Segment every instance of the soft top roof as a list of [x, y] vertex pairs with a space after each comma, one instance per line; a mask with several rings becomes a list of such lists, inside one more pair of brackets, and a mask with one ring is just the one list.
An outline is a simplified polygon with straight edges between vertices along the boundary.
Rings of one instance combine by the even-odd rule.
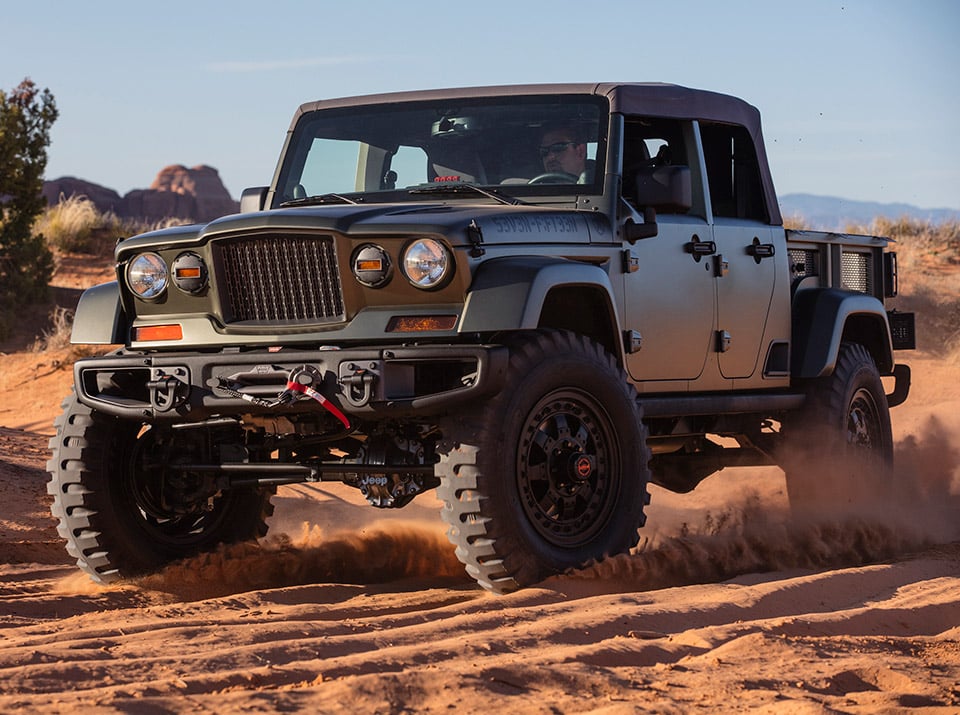
[[744, 125], [752, 130], [759, 122], [760, 115], [756, 108], [738, 98], [714, 92], [661, 83], [573, 83], [569, 84], [536, 84], [438, 89], [357, 96], [314, 101], [301, 105], [295, 117], [294, 122], [304, 113], [329, 108], [438, 100], [469, 97], [486, 97], [549, 94], [580, 94], [604, 96], [608, 98], [613, 112], [686, 119], [707, 119]]
[[612, 112], [626, 114], [689, 120], [703, 120], [741, 125], [747, 129], [754, 142], [770, 223], [778, 226], [782, 221], [769, 169], [762, 135], [759, 111], [747, 102], [729, 95], [664, 83], [571, 83], [567, 84], [531, 84], [423, 90], [322, 100], [302, 104], [296, 112], [290, 127], [291, 132], [302, 115], [317, 110], [379, 104], [391, 104], [475, 97], [494, 97], [501, 96], [575, 94], [603, 96], [607, 98]]

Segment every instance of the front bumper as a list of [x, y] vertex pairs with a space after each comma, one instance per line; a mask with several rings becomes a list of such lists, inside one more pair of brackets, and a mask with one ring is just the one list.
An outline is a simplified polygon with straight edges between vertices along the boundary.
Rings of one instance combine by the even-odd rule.
[[111, 355], [79, 360], [74, 366], [74, 379], [79, 401], [93, 409], [118, 417], [148, 422], [179, 421], [192, 422], [223, 415], [305, 412], [318, 409], [312, 400], [267, 406], [285, 390], [290, 375], [299, 367], [309, 365], [322, 375], [322, 381], [313, 387], [344, 413], [373, 419], [402, 416], [436, 414], [499, 391], [504, 382], [509, 356], [506, 347], [485, 345], [430, 345], [422, 346], [306, 350], [298, 349], [234, 351], [203, 353], [141, 353], [122, 350]]

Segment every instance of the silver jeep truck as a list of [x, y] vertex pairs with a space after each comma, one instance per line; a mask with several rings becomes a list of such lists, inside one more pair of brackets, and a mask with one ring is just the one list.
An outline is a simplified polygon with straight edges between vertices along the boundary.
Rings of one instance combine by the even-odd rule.
[[[888, 312], [883, 301], [897, 292], [896, 261], [883, 238], [784, 230], [766, 158], [757, 109], [734, 97], [664, 84], [574, 84], [437, 90], [305, 103], [294, 115], [271, 186], [245, 190], [237, 216], [130, 237], [116, 245], [117, 280], [85, 291], [76, 313], [72, 342], [123, 346], [108, 355], [80, 360], [53, 439], [49, 486], [61, 536], [80, 567], [99, 582], [137, 574], [223, 543], [262, 537], [277, 485], [335, 480], [359, 489], [375, 508], [401, 508], [424, 491], [436, 489], [457, 555], [481, 586], [501, 594], [636, 545], [651, 482], [682, 493], [723, 467], [779, 464], [786, 470], [789, 495], [796, 507], [817, 503], [826, 489], [868, 474], [864, 495], [882, 492], [893, 453], [889, 408], [907, 398], [910, 372], [893, 351], [914, 347], [913, 314]], [[814, 471], [809, 458], [832, 454]]]

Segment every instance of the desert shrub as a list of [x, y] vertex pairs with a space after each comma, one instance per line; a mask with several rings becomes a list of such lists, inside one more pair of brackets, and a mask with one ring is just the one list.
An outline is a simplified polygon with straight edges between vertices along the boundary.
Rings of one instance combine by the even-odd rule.
[[56, 306], [49, 316], [49, 327], [43, 330], [42, 335], [36, 339], [32, 347], [32, 352], [44, 352], [52, 350], [61, 350], [69, 347], [74, 313], [73, 311], [61, 306]]
[[805, 230], [810, 229], [803, 217], [797, 214], [787, 216], [783, 216], [783, 224], [785, 229], [800, 230]]
[[51, 247], [59, 251], [102, 255], [112, 250], [119, 238], [132, 236], [149, 231], [183, 224], [187, 221], [175, 218], [169, 218], [154, 222], [146, 222], [133, 219], [122, 219], [112, 212], [100, 212], [94, 203], [85, 196], [72, 196], [68, 198], [61, 197], [59, 203], [48, 207], [35, 223], [33, 229], [35, 234], [44, 236]]
[[30, 347], [31, 352], [38, 353], [52, 353], [56, 355], [54, 362], [55, 367], [73, 362], [77, 359], [105, 353], [109, 350], [109, 346], [91, 345], [72, 345], [70, 341], [75, 312], [63, 306], [55, 306], [48, 316], [48, 325]]
[[47, 208], [34, 224], [34, 233], [44, 235], [49, 245], [61, 251], [93, 253], [99, 253], [100, 246], [94, 246], [94, 238], [111, 234], [115, 237], [121, 235], [122, 227], [120, 220], [112, 213], [103, 214], [99, 212], [93, 202], [83, 196], [72, 196], [68, 198], [62, 198], [58, 204]]
[[9, 93], [0, 91], [0, 339], [9, 332], [11, 318], [18, 307], [45, 296], [53, 267], [52, 255], [42, 237], [34, 234], [31, 229], [35, 219], [43, 210], [42, 177], [46, 165], [50, 129], [58, 114], [52, 94], [47, 90], [40, 91], [31, 80], [26, 79]]
[[897, 251], [901, 263], [905, 261], [911, 268], [925, 262], [929, 263], [960, 264], [960, 222], [954, 221], [935, 223], [913, 219], [905, 216], [898, 219], [876, 218], [868, 226], [852, 225], [847, 227], [847, 232], [891, 237], [896, 243], [891, 249]]

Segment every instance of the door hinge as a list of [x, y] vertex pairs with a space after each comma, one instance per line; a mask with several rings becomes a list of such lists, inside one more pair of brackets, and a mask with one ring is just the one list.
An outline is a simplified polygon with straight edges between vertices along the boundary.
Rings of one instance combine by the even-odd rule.
[[641, 333], [636, 330], [624, 330], [623, 335], [624, 349], [627, 354], [633, 354], [641, 350], [643, 339]]
[[714, 276], [719, 278], [727, 275], [729, 271], [729, 262], [723, 260], [722, 254], [713, 256], [714, 270]]
[[727, 330], [718, 330], [716, 333], [716, 352], [723, 353], [727, 352], [731, 348], [732, 336]]
[[639, 258], [633, 254], [629, 249], [622, 250], [622, 269], [624, 273], [636, 273], [639, 269]]

